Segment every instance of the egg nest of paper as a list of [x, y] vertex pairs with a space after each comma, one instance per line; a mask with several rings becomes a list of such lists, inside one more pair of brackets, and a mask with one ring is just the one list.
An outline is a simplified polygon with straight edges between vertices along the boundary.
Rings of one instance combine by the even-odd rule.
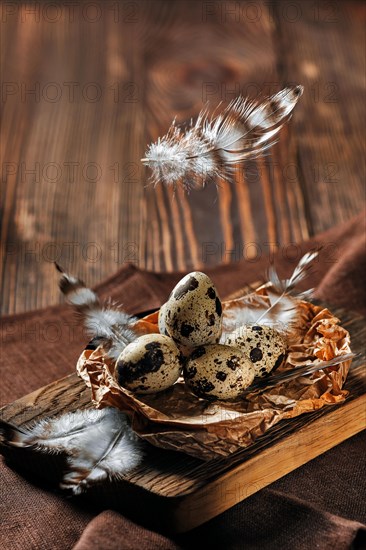
[[[253, 392], [234, 402], [220, 401], [211, 402], [197, 397], [190, 391], [181, 378], [171, 387], [165, 391], [149, 395], [137, 395], [119, 386], [114, 375], [114, 364], [100, 345], [96, 350], [84, 350], [77, 363], [77, 372], [91, 389], [92, 401], [97, 408], [113, 406], [127, 413], [130, 417], [133, 430], [144, 439], [156, 446], [166, 449], [181, 451], [204, 460], [226, 456], [248, 446], [281, 420], [293, 418], [301, 414], [314, 411], [324, 406], [343, 403], [349, 393], [343, 387], [351, 363], [349, 359], [335, 366], [282, 383], [263, 392]], [[298, 301], [298, 324], [287, 335], [288, 348], [285, 362], [279, 367], [278, 372], [321, 361], [327, 361], [350, 352], [350, 335], [340, 324], [339, 320], [326, 308], [304, 301]], [[135, 327], [139, 334], [158, 333], [158, 311], [138, 321]], [[240, 307], [240, 299], [223, 302], [223, 331], [226, 330], [225, 319], [229, 320], [231, 310]], [[266, 285], [254, 291], [266, 299]]]

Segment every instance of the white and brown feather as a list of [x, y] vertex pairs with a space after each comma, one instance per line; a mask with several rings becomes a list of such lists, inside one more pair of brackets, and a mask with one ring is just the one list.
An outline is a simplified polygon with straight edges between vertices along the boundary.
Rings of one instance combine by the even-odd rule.
[[45, 453], [54, 454], [64, 453], [67, 457], [67, 464], [60, 487], [78, 494], [95, 484], [108, 479], [120, 479], [129, 471], [138, 466], [142, 459], [143, 453], [140, 440], [133, 431], [125, 414], [114, 408], [109, 407], [102, 410], [89, 409], [66, 413], [59, 417], [43, 419], [30, 426], [20, 427], [9, 424], [4, 421], [0, 421], [0, 433], [3, 443], [11, 447], [28, 448]]
[[103, 305], [94, 291], [87, 287], [83, 281], [67, 273], [56, 263], [56, 268], [61, 274], [59, 285], [60, 289], [65, 296], [68, 302], [73, 305], [77, 312], [81, 316], [84, 325], [90, 335], [95, 339], [96, 343], [102, 344], [108, 354], [112, 359], [116, 360], [125, 347], [139, 336], [134, 332], [133, 327], [137, 320], [137, 318], [128, 314], [113, 304]]
[[55, 267], [61, 274], [59, 281], [59, 287], [61, 291], [65, 296], [68, 302], [74, 306], [81, 313], [86, 310], [100, 307], [100, 302], [98, 297], [91, 289], [87, 287], [83, 281], [69, 274], [67, 274], [59, 264], [55, 263]]
[[209, 117], [207, 107], [200, 113], [195, 123], [190, 125], [185, 131], [173, 123], [166, 135], [150, 145], [142, 162], [148, 165], [152, 170], [152, 179], [155, 184], [160, 181], [166, 184], [175, 185], [180, 182], [187, 188], [203, 184], [217, 177], [227, 179], [230, 175], [235, 165], [247, 160], [257, 158], [275, 143], [279, 131], [291, 116], [292, 111], [303, 91], [302, 85], [286, 88], [259, 104], [253, 103], [242, 97], [235, 98], [220, 115]]
[[224, 325], [227, 332], [221, 337], [221, 342], [224, 342], [228, 332], [229, 333], [244, 325], [260, 324], [272, 327], [282, 333], [291, 332], [298, 323], [298, 311], [299, 300], [309, 299], [313, 292], [313, 288], [303, 292], [297, 292], [296, 287], [307, 275], [312, 266], [312, 264], [318, 255], [319, 250], [314, 250], [305, 254], [299, 261], [289, 279], [280, 279], [274, 266], [269, 267], [268, 282], [266, 286], [266, 298], [253, 292], [245, 296], [235, 300], [235, 305], [228, 310], [224, 310]]

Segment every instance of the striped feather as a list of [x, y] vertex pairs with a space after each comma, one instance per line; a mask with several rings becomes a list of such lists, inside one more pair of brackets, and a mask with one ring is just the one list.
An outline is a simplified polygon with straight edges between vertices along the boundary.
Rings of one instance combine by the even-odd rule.
[[185, 130], [173, 123], [166, 135], [150, 145], [142, 162], [152, 169], [152, 179], [155, 184], [160, 181], [174, 185], [181, 182], [185, 188], [197, 187], [217, 177], [227, 179], [232, 172], [236, 164], [260, 156], [275, 143], [279, 131], [291, 116], [292, 111], [303, 91], [303, 86], [287, 87], [258, 105], [241, 97], [232, 101], [222, 113], [214, 117], [209, 117], [207, 108], [203, 109], [194, 124], [193, 123]]
[[116, 360], [125, 347], [130, 343], [136, 339], [138, 335], [134, 332], [133, 327], [137, 320], [137, 318], [128, 314], [113, 304], [102, 305], [98, 297], [91, 289], [87, 288], [84, 282], [77, 278], [67, 273], [56, 263], [56, 268], [61, 274], [59, 286], [69, 303], [74, 306], [76, 310], [81, 317], [88, 334], [94, 338], [97, 344], [102, 344], [110, 358]]

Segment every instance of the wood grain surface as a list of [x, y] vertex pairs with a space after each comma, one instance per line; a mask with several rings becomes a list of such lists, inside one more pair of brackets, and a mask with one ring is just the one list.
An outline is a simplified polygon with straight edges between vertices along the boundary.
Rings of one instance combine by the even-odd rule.
[[[128, 262], [156, 271], [186, 270], [246, 258], [253, 259], [290, 243], [300, 241], [356, 214], [364, 204], [363, 122], [365, 10], [362, 2], [295, 1], [261, 2], [137, 0], [122, 2], [1, 3], [1, 34], [2, 123], [1, 134], [1, 312], [10, 314], [59, 302], [60, 298], [52, 262], [56, 260], [94, 285]], [[266, 157], [237, 170], [232, 182], [221, 181], [188, 195], [165, 187], [148, 185], [149, 170], [139, 163], [148, 144], [166, 131], [174, 116], [179, 123], [196, 116], [207, 100], [214, 107], [241, 93], [253, 98], [275, 92], [287, 83], [302, 83], [306, 90], [288, 127], [281, 131], [280, 140]]]
[[[353, 350], [356, 354], [344, 387], [350, 392], [345, 403], [337, 406], [327, 406], [289, 420], [282, 420], [249, 447], [235, 453], [230, 457], [205, 462], [181, 453], [164, 450], [146, 445], [144, 462], [120, 482], [99, 485], [87, 493], [87, 498], [126, 512], [122, 504], [128, 501], [128, 513], [153, 526], [174, 531], [184, 531], [194, 527], [215, 516], [286, 474], [366, 428], [366, 404], [365, 351], [366, 325], [363, 316], [341, 310], [333, 310], [342, 320], [342, 325], [350, 332]], [[2, 408], [0, 412], [0, 418], [17, 426], [25, 425], [39, 419], [71, 411], [81, 407], [90, 407], [90, 391], [75, 373], [32, 393]], [[55, 488], [62, 473], [64, 457], [44, 455], [25, 449], [10, 448], [2, 445], [1, 451], [13, 467], [19, 469], [21, 473], [35, 475]]]

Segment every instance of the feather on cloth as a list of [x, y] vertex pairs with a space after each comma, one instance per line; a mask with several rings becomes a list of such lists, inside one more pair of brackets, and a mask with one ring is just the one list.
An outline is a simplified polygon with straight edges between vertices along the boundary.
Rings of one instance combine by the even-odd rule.
[[67, 273], [57, 264], [55, 264], [56, 268], [61, 274], [59, 283], [59, 287], [69, 303], [74, 306], [76, 310], [81, 316], [88, 334], [94, 337], [97, 344], [103, 344], [110, 358], [116, 360], [125, 347], [130, 343], [136, 339], [138, 335], [134, 331], [132, 327], [137, 320], [137, 318], [128, 314], [113, 304], [103, 306], [100, 302], [98, 297], [91, 289], [87, 288], [84, 282], [77, 278]]
[[102, 410], [81, 410], [54, 418], [43, 420], [30, 427], [19, 428], [0, 420], [0, 430], [7, 445], [20, 448], [31, 448], [42, 452], [55, 454], [62, 453], [67, 453], [67, 467], [60, 488], [71, 490], [74, 494], [78, 494], [92, 485], [107, 478], [118, 479], [138, 465], [142, 459], [142, 454], [140, 441], [129, 426], [126, 415], [114, 408], [106, 408]]
[[152, 179], [155, 184], [161, 181], [166, 184], [176, 184], [181, 181], [185, 188], [197, 187], [216, 177], [227, 179], [237, 163], [256, 158], [261, 155], [276, 142], [277, 134], [285, 123], [290, 119], [292, 111], [303, 91], [303, 86], [286, 87], [276, 94], [266, 99], [259, 105], [240, 96], [232, 101], [220, 115], [209, 117], [207, 106], [199, 115], [196, 121], [185, 130], [175, 125], [175, 120], [166, 135], [148, 147], [145, 158], [140, 160], [152, 169]]

